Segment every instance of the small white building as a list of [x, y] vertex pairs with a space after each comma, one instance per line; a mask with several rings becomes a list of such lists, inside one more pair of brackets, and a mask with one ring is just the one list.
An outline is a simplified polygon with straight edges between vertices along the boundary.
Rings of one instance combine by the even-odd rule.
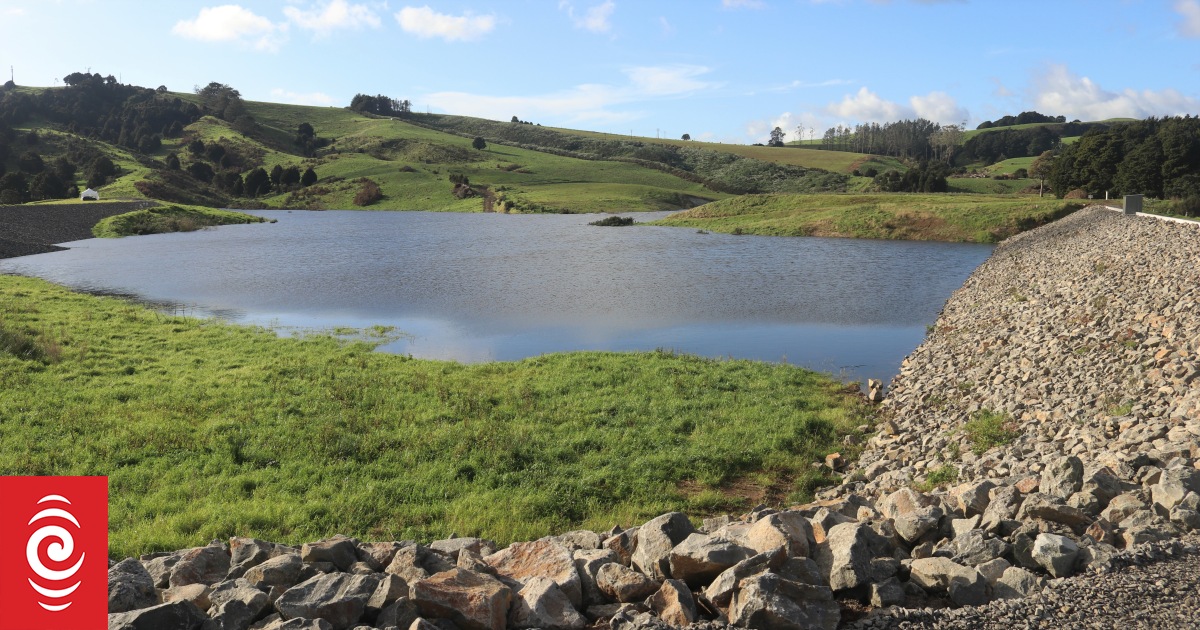
[[98, 192], [93, 189], [89, 188], [82, 192], [81, 197], [80, 196], [81, 201], [92, 200], [99, 200], [99, 196]]

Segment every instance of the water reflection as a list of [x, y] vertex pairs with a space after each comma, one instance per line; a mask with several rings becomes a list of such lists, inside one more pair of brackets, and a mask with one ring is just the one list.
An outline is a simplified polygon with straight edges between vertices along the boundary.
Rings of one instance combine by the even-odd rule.
[[[298, 328], [394, 326], [408, 336], [382, 348], [419, 357], [474, 361], [511, 360], [547, 352], [586, 349], [631, 350], [662, 348], [705, 355], [791, 362], [857, 378], [889, 378], [919, 341], [948, 296], [991, 251], [980, 245], [807, 238], [780, 238], [701, 234], [692, 229], [654, 227], [604, 228], [585, 225], [595, 217], [409, 213], [263, 211], [279, 223], [227, 227], [191, 233], [73, 242], [67, 251], [0, 261], [0, 271], [40, 276], [71, 287], [112, 292], [235, 321]], [[639, 221], [662, 215], [635, 215]]]

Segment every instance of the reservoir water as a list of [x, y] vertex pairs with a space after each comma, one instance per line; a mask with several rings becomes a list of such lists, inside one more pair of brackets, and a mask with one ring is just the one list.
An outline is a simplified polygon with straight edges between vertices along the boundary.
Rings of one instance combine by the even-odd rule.
[[[278, 223], [223, 227], [195, 232], [72, 242], [69, 250], [0, 261], [0, 272], [36, 276], [80, 290], [127, 295], [180, 312], [275, 327], [283, 331], [390, 325], [403, 335], [380, 349], [412, 356], [470, 362], [517, 359], [549, 352], [580, 350], [668, 350], [710, 356], [787, 362], [825, 371], [845, 379], [892, 378], [903, 358], [918, 345], [947, 298], [991, 252], [991, 246], [920, 242], [738, 236], [656, 226], [598, 227], [586, 225], [597, 216], [328, 211], [256, 211]], [[640, 223], [666, 214], [633, 214]]]

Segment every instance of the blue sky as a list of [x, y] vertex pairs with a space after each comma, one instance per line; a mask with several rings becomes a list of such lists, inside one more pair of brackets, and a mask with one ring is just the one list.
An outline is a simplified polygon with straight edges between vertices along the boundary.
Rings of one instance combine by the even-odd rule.
[[452, 0], [302, 0], [258, 1], [0, 0], [0, 67], [22, 85], [54, 86], [70, 72], [87, 70], [119, 76], [123, 82], [182, 91], [214, 81], [233, 85], [247, 99], [344, 107], [357, 91], [411, 100], [417, 110], [507, 119], [512, 116], [552, 126], [745, 143], [763, 141], [777, 124], [794, 140], [798, 125], [820, 136], [829, 126], [921, 116], [943, 123], [977, 123], [1030, 109], [1084, 120], [1200, 113], [1200, 0], [510, 0], [499, 2]]

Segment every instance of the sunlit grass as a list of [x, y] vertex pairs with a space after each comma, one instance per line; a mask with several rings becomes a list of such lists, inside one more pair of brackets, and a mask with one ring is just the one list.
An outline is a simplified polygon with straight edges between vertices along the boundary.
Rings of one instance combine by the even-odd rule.
[[110, 546], [114, 556], [181, 548], [239, 534], [298, 544], [338, 532], [370, 539], [429, 539], [457, 534], [486, 536], [501, 541], [530, 539], [580, 526], [601, 529], [638, 522], [668, 510], [683, 509], [695, 515], [751, 507], [749, 495], [731, 489], [772, 485], [791, 501], [805, 499], [829, 474], [809, 466], [840, 446], [840, 438], [865, 421], [856, 399], [834, 380], [800, 368], [744, 361], [712, 360], [663, 352], [555, 354], [514, 362], [467, 365], [375, 353], [370, 345], [326, 336], [281, 339], [268, 330], [165, 315], [120, 300], [81, 295], [36, 279], [0, 275], [0, 328], [15, 350], [0, 351], [0, 475], [108, 475], [110, 482]]

